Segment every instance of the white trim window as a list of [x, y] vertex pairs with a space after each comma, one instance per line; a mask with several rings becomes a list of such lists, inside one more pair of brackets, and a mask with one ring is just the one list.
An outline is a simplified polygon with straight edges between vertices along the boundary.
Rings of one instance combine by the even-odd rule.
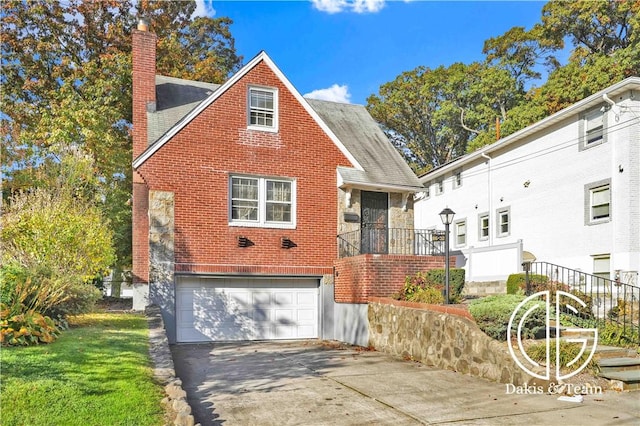
[[590, 225], [608, 222], [611, 220], [611, 188], [610, 179], [605, 180], [585, 185], [585, 224]]
[[594, 284], [603, 295], [605, 292], [607, 280], [611, 279], [610, 264], [610, 254], [604, 254], [602, 255], [593, 255], [593, 275], [599, 278], [594, 279]]
[[594, 221], [605, 219], [608, 219], [610, 216], [610, 189], [609, 185], [605, 185], [595, 188], [591, 189], [590, 194], [591, 201], [590, 202], [591, 216], [591, 220]]
[[479, 217], [478, 221], [479, 225], [479, 240], [481, 241], [488, 240], [489, 238], [490, 226], [490, 222], [489, 215], [490, 214], [486, 213], [484, 214], [480, 214]]
[[236, 226], [268, 227], [279, 228], [295, 228], [295, 201], [296, 181], [291, 179], [244, 176], [230, 176], [230, 204], [229, 225]]
[[466, 220], [455, 221], [454, 227], [455, 231], [455, 245], [458, 247], [466, 245], [467, 239], [467, 231]]
[[511, 226], [510, 213], [510, 208], [504, 208], [497, 211], [497, 237], [505, 237], [510, 235]]
[[435, 183], [435, 191], [436, 195], [440, 195], [444, 193], [444, 178], [439, 178]]
[[453, 175], [453, 188], [456, 189], [461, 187], [462, 185], [462, 170], [457, 170]]
[[277, 131], [278, 125], [278, 93], [276, 89], [259, 87], [250, 87], [248, 95], [249, 114], [248, 115], [248, 126], [250, 129], [271, 131]]
[[580, 130], [580, 142], [579, 149], [582, 150], [596, 146], [606, 142], [606, 136], [605, 129], [607, 126], [607, 117], [605, 108], [598, 107], [586, 112], [582, 114], [579, 124]]

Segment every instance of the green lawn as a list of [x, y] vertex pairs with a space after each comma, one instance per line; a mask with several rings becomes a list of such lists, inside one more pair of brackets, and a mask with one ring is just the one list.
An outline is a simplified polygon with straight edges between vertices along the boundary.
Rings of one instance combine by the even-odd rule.
[[148, 355], [148, 333], [146, 319], [142, 315], [109, 313], [84, 315], [70, 319], [71, 328], [65, 331], [55, 343], [28, 347], [3, 347], [0, 352], [0, 423], [4, 426], [23, 425], [162, 425], [164, 412], [160, 402], [163, 396], [162, 387], [153, 381]]

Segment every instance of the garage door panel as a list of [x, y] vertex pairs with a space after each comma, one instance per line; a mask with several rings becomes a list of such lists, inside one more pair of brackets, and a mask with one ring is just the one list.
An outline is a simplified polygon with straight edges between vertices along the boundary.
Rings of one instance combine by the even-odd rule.
[[312, 279], [306, 280], [284, 279], [196, 279], [190, 277], [179, 279], [176, 289], [176, 306], [177, 338], [179, 342], [193, 342], [217, 340], [247, 340], [313, 338], [318, 337], [318, 281]]

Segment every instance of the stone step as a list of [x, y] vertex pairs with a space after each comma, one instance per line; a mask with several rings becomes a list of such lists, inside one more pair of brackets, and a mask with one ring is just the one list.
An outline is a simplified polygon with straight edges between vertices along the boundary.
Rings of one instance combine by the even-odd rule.
[[607, 379], [611, 381], [611, 388], [617, 390], [640, 390], [640, 370], [633, 370], [631, 371], [620, 371], [605, 373], [600, 372], [599, 376]]
[[637, 353], [632, 349], [618, 347], [612, 346], [598, 345], [596, 348], [596, 357], [600, 359], [611, 358], [615, 358], [630, 357], [632, 358], [637, 356]]
[[599, 360], [598, 364], [600, 368], [601, 374], [606, 373], [620, 371], [631, 371], [636, 370], [640, 371], [640, 358], [620, 357], [614, 358], [606, 358]]

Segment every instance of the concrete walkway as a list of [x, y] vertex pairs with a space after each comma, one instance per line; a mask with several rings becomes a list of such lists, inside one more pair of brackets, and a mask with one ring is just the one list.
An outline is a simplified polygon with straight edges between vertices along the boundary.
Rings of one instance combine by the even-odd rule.
[[360, 351], [355, 348], [331, 342], [309, 341], [221, 344], [175, 345], [171, 347], [177, 375], [182, 379], [196, 421], [203, 426], [218, 425], [413, 425], [425, 424], [488, 425], [640, 425], [640, 393], [619, 393], [612, 391], [585, 396], [582, 403], [558, 401], [558, 395], [538, 394], [520, 395], [506, 392], [508, 386], [449, 371], [440, 370], [409, 361], [400, 360], [375, 351]]

